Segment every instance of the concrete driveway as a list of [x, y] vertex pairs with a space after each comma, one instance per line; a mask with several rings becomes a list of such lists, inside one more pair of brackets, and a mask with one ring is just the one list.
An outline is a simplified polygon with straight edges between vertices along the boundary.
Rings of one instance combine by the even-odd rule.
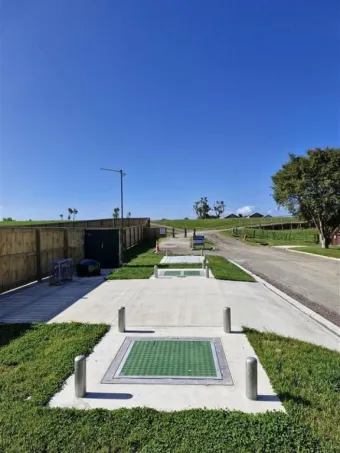
[[340, 263], [311, 255], [293, 253], [283, 250], [260, 246], [250, 246], [231, 238], [215, 233], [208, 234], [217, 249], [215, 253], [221, 255], [238, 263], [248, 270], [262, 278], [335, 324], [340, 326]]

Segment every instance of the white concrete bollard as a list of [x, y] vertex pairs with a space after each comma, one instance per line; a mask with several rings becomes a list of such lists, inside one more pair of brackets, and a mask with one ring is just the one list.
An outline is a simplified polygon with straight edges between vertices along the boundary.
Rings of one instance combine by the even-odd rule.
[[246, 393], [246, 397], [251, 400], [257, 400], [258, 396], [257, 367], [257, 359], [253, 357], [247, 357], [246, 362], [246, 387], [245, 391]]
[[86, 393], [86, 357], [82, 355], [76, 357], [74, 363], [75, 385], [75, 396], [78, 397], [84, 397]]
[[118, 331], [121, 332], [125, 332], [126, 325], [125, 308], [123, 306], [119, 308], [118, 313]]
[[154, 277], [157, 278], [158, 278], [158, 267], [156, 264], [154, 267]]
[[223, 324], [224, 332], [227, 333], [231, 333], [231, 311], [230, 307], [225, 307], [223, 310]]
[[209, 278], [209, 269], [207, 265], [205, 268], [205, 274], [206, 278]]

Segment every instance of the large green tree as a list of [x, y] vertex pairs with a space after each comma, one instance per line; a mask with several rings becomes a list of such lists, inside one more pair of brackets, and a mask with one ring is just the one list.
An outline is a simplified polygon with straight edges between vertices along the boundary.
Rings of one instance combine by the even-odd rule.
[[303, 216], [308, 221], [315, 225], [319, 232], [320, 238], [320, 242], [323, 248], [328, 248], [332, 241], [332, 237], [340, 228], [340, 148], [327, 148], [323, 149], [317, 148], [313, 150], [308, 150], [306, 156], [297, 156], [293, 154], [289, 155], [290, 159], [276, 174], [272, 176], [273, 186], [273, 196], [278, 205], [286, 208], [291, 214]]
[[214, 208], [213, 208], [215, 212], [217, 218], [220, 218], [223, 214], [225, 210], [225, 205], [224, 201], [220, 200], [222, 201], [216, 201], [215, 205], [214, 203]]

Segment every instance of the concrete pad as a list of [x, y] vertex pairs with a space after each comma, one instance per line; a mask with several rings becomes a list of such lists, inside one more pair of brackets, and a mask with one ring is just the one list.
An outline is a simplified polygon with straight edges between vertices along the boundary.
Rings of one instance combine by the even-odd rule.
[[244, 283], [202, 278], [184, 278], [136, 280], [125, 280], [107, 281], [64, 311], [54, 318], [51, 322], [68, 322], [73, 321], [95, 323], [104, 323], [117, 325], [117, 316], [118, 308], [123, 305], [126, 307], [127, 328], [142, 327], [217, 327], [222, 326], [222, 316], [223, 308], [228, 305], [231, 309], [232, 329], [239, 330], [244, 325], [263, 331], [270, 331], [327, 347], [339, 351], [339, 337], [259, 283]]
[[201, 256], [186, 255], [182, 256], [164, 256], [160, 262], [160, 264], [201, 264], [205, 257]]
[[255, 401], [248, 400], [245, 396], [245, 359], [249, 356], [257, 356], [244, 334], [224, 334], [220, 328], [195, 328], [191, 327], [157, 328], [154, 334], [147, 333], [143, 334], [144, 327], [137, 327], [133, 329], [146, 337], [158, 336], [193, 337], [201, 336], [208, 337], [220, 337], [221, 339], [234, 385], [209, 385], [115, 384], [101, 384], [102, 379], [123, 342], [126, 336], [136, 336], [136, 332], [120, 334], [114, 326], [97, 346], [87, 360], [87, 393], [84, 398], [74, 398], [74, 376], [70, 377], [61, 391], [53, 397], [49, 404], [50, 407], [72, 407], [82, 409], [102, 408], [111, 409], [139, 407], [144, 406], [153, 408], [157, 410], [170, 411], [197, 408], [238, 410], [255, 413], [271, 410], [285, 411], [283, 407], [273, 390], [266, 374], [261, 365], [258, 366], [258, 379], [259, 399]]

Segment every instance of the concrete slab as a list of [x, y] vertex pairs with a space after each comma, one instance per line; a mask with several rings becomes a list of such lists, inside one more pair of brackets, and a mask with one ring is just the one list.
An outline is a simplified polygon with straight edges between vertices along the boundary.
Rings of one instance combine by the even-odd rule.
[[204, 259], [204, 257], [202, 256], [185, 255], [181, 256], [164, 256], [161, 261], [160, 264], [201, 264]]
[[5, 323], [47, 322], [79, 300], [87, 296], [94, 289], [103, 283], [105, 276], [112, 270], [102, 270], [101, 276], [79, 278], [76, 275], [72, 281], [59, 286], [49, 286], [47, 278], [41, 283], [36, 283], [31, 285], [27, 285], [19, 289], [8, 292], [0, 296], [0, 322]]
[[222, 327], [222, 316], [223, 308], [228, 305], [231, 309], [232, 323], [232, 329], [238, 331], [244, 325], [255, 328], [261, 331], [272, 331], [277, 333], [324, 346], [331, 349], [339, 350], [339, 337], [259, 283], [244, 283], [192, 277], [187, 278], [107, 281], [83, 298], [55, 317], [51, 322], [68, 322], [72, 321], [96, 323], [100, 322], [110, 324], [117, 325], [117, 316], [118, 308], [123, 305], [126, 307], [126, 316], [128, 329], [133, 329], [137, 326], [148, 329], [172, 327]]
[[[223, 409], [238, 410], [255, 413], [271, 410], [285, 411], [283, 406], [275, 394], [264, 370], [259, 363], [258, 372], [259, 399], [255, 401], [247, 400], [244, 393], [245, 385], [245, 358], [256, 354], [244, 334], [223, 334], [220, 328], [200, 328], [190, 327], [158, 328], [155, 334], [145, 333], [145, 337], [159, 336], [220, 337], [226, 356], [234, 385], [194, 385], [102, 384], [101, 381], [111, 362], [121, 346], [126, 336], [133, 335], [136, 333], [118, 333], [114, 326], [97, 346], [87, 360], [87, 393], [84, 398], [74, 398], [74, 376], [70, 377], [61, 391], [53, 397], [49, 404], [50, 407], [72, 407], [82, 409], [102, 408], [111, 409], [139, 407], [144, 406], [166, 411], [182, 410], [194, 408]], [[135, 327], [139, 332], [143, 333], [144, 327]]]

